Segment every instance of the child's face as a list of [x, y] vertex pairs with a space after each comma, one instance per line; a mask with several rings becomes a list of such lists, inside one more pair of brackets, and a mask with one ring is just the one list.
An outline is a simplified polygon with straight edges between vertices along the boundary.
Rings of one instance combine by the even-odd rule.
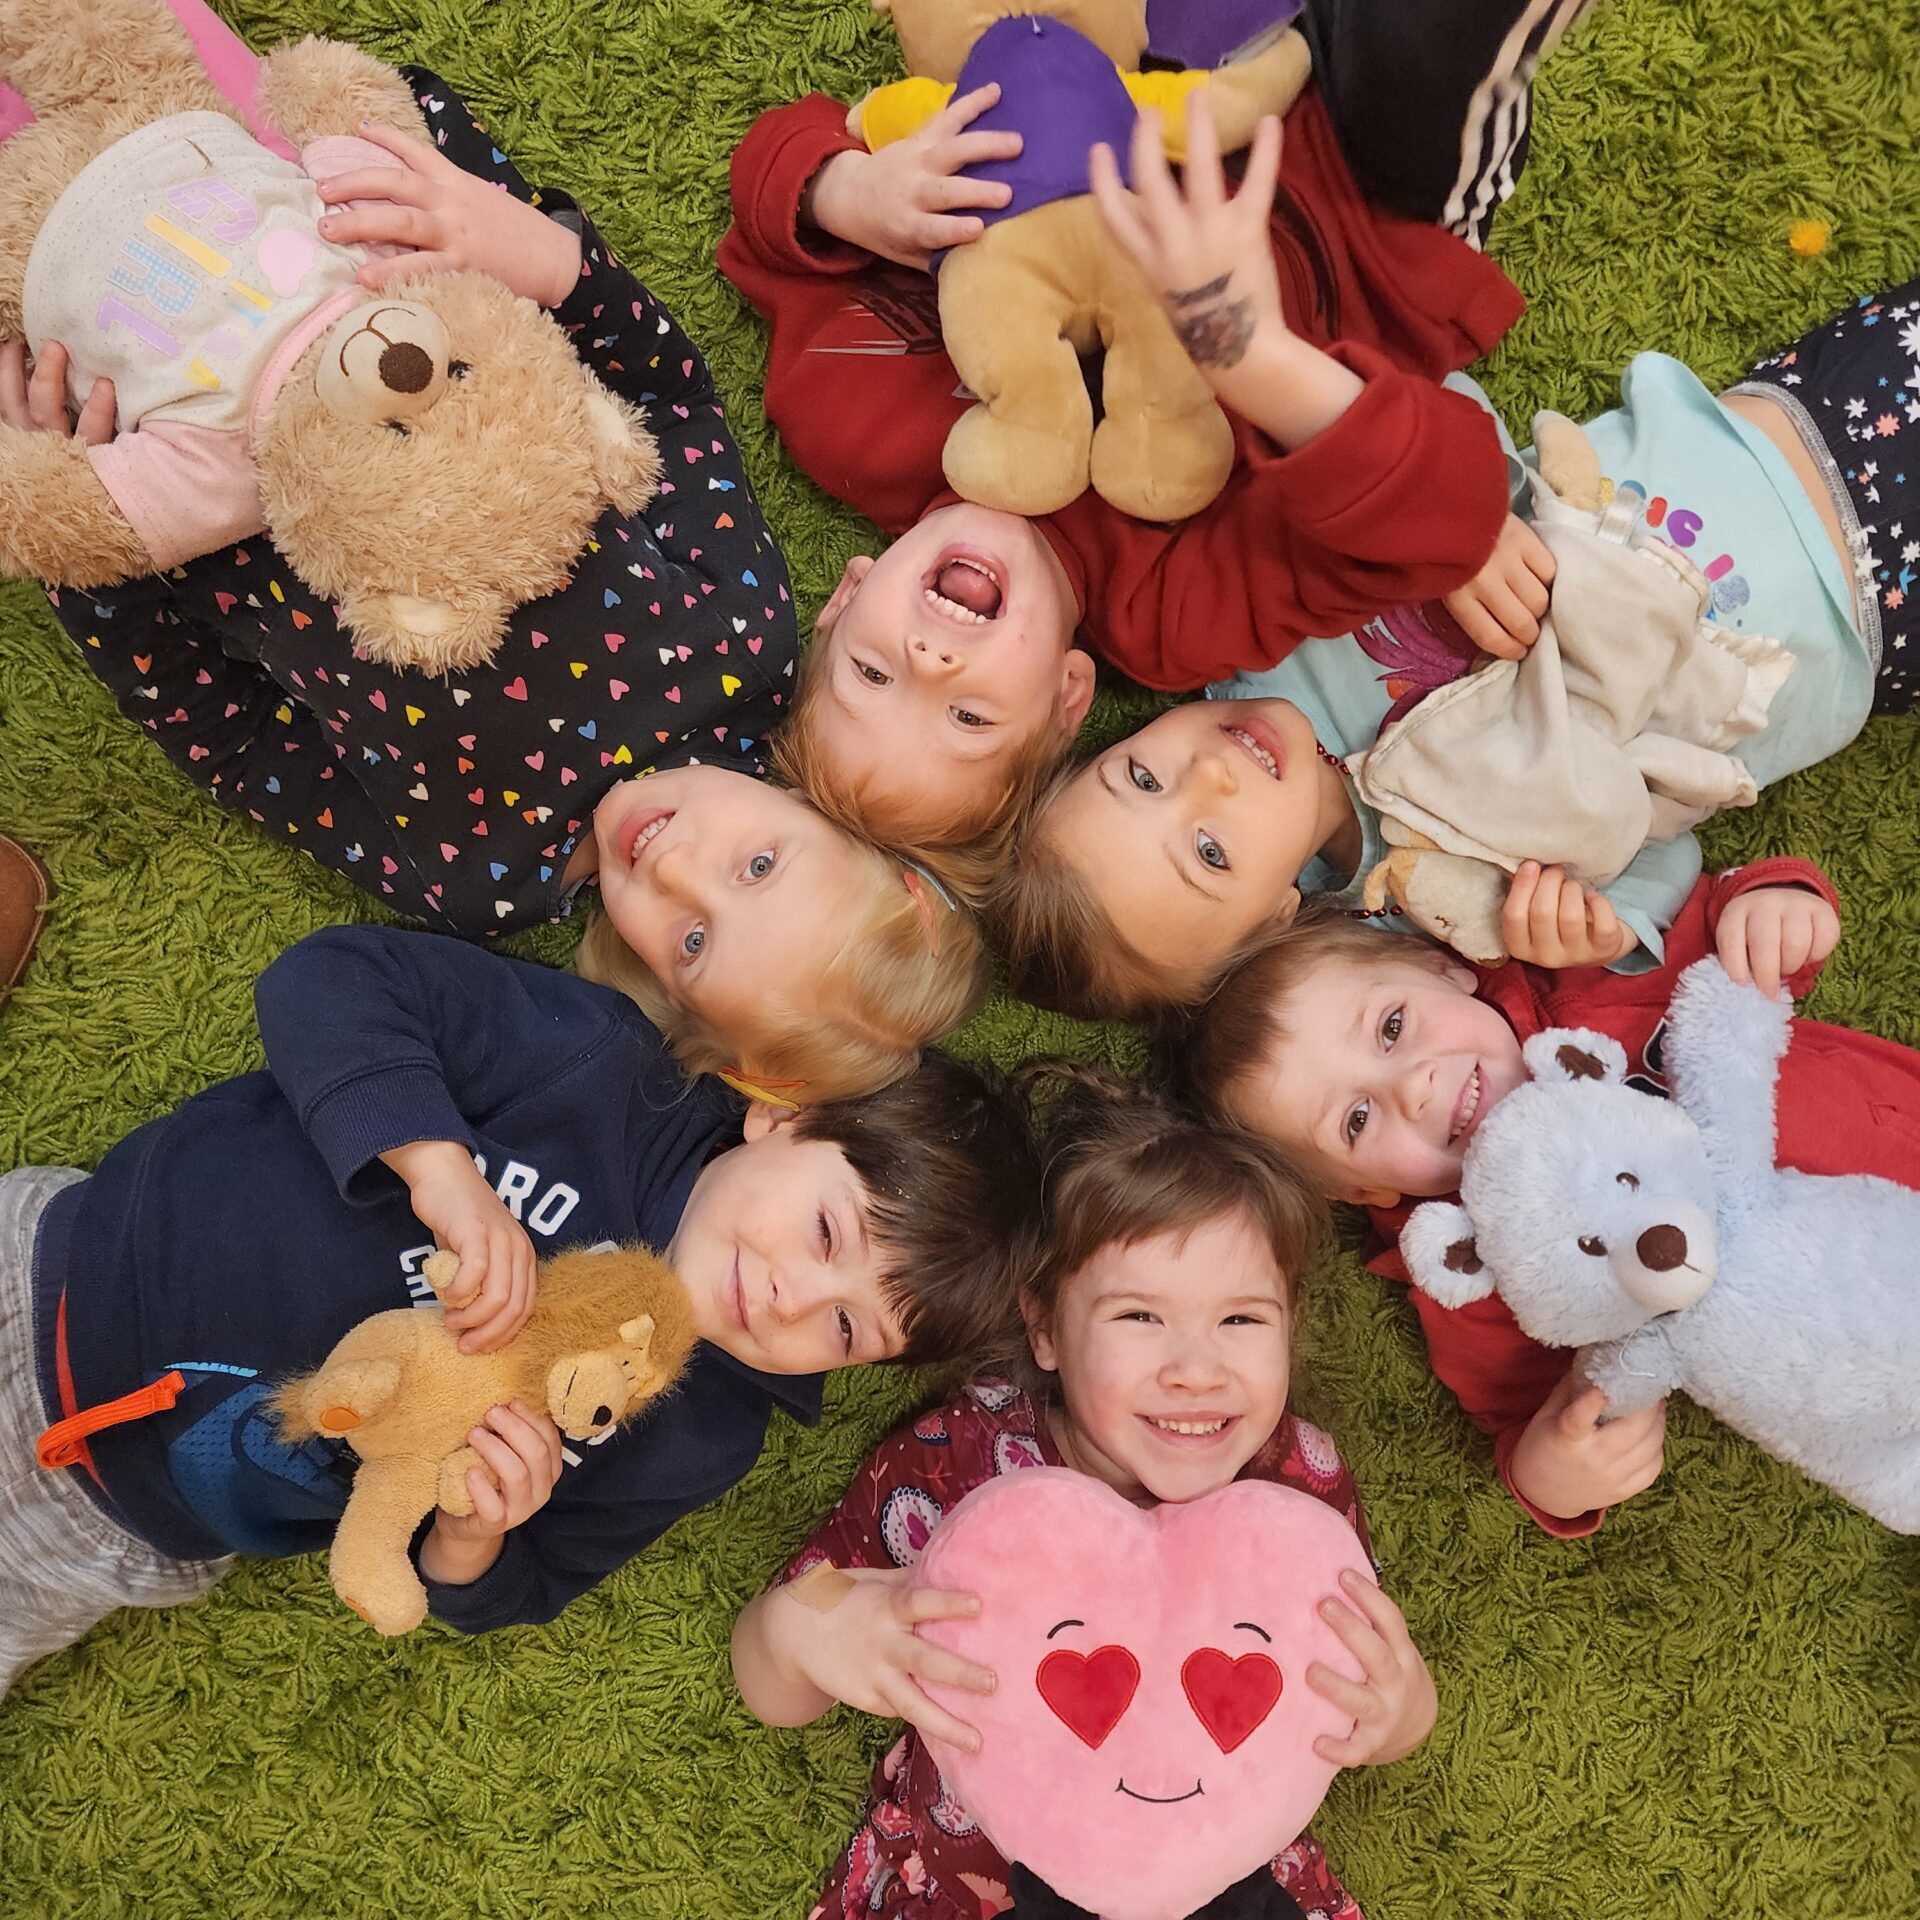
[[1182, 1239], [1170, 1232], [1132, 1245], [1110, 1244], [1065, 1282], [1051, 1322], [1029, 1325], [1031, 1347], [1041, 1367], [1057, 1372], [1078, 1464], [1130, 1496], [1142, 1491], [1163, 1502], [1192, 1500], [1231, 1482], [1275, 1430], [1284, 1412], [1289, 1379], [1290, 1333], [1284, 1280], [1266, 1243], [1238, 1211], [1201, 1224]]
[[1291, 702], [1270, 700], [1184, 703], [1108, 749], [1075, 775], [1048, 810], [1043, 831], [1047, 845], [1078, 872], [1129, 947], [1152, 965], [1203, 973], [1268, 923], [1284, 924], [1298, 905], [1297, 875], [1329, 834], [1328, 793], [1311, 725]]
[[1284, 1011], [1289, 1037], [1247, 1076], [1233, 1100], [1237, 1119], [1305, 1157], [1325, 1191], [1340, 1199], [1379, 1207], [1456, 1191], [1466, 1147], [1486, 1114], [1526, 1078], [1518, 1038], [1496, 1010], [1473, 996], [1473, 974], [1451, 962], [1443, 974], [1413, 961], [1388, 960], [1369, 966], [1321, 963], [1289, 993]]
[[855, 557], [822, 613], [820, 684], [812, 696], [816, 738], [845, 786], [867, 795], [897, 831], [928, 831], [980, 810], [1035, 735], [1045, 733], [1065, 751], [1092, 701], [1092, 658], [1069, 644], [1078, 613], [1068, 580], [1041, 533], [1020, 517], [962, 503], [931, 512], [877, 559]]
[[837, 1144], [800, 1139], [792, 1124], [771, 1125], [757, 1114], [750, 1117], [747, 1142], [712, 1159], [698, 1176], [667, 1255], [691, 1295], [698, 1335], [752, 1367], [775, 1374], [804, 1374], [892, 1357], [904, 1348], [901, 1324], [882, 1287], [882, 1250], [867, 1227], [868, 1194]]
[[758, 1007], [772, 987], [795, 996], [839, 947], [871, 881], [863, 850], [801, 799], [741, 773], [695, 765], [622, 783], [603, 799], [593, 819], [602, 906], [618, 933], [648, 967], [669, 999], [720, 1033], [751, 1030]]

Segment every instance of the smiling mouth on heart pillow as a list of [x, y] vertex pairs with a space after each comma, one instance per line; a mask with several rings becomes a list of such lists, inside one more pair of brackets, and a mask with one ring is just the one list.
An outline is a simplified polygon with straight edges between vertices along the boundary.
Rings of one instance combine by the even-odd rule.
[[1181, 1920], [1285, 1848], [1307, 1825], [1336, 1769], [1312, 1752], [1318, 1735], [1346, 1736], [1353, 1721], [1303, 1682], [1312, 1659], [1358, 1680], [1358, 1665], [1316, 1610], [1348, 1567], [1372, 1578], [1364, 1548], [1343, 1517], [1309, 1495], [1261, 1481], [1239, 1481], [1199, 1501], [1141, 1511], [1092, 1478], [1058, 1468], [1027, 1468], [977, 1488], [941, 1520], [915, 1570], [918, 1584], [979, 1593], [978, 1616], [922, 1625], [923, 1635], [995, 1670], [1000, 1684], [987, 1698], [929, 1685], [927, 1691], [983, 1736], [976, 1754], [929, 1742], [948, 1788], [1005, 1858], [1020, 1861], [1065, 1898], [1107, 1920]]

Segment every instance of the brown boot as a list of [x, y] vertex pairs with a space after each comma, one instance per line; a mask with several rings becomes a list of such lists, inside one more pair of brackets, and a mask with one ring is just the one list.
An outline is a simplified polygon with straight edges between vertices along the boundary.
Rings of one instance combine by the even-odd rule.
[[34, 952], [51, 890], [47, 875], [37, 860], [15, 842], [0, 835], [0, 999], [4, 999], [23, 972]]

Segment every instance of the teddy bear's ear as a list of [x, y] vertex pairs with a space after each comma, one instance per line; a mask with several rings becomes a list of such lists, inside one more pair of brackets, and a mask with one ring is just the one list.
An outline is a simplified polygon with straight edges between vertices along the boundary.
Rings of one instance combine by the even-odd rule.
[[1459, 1307], [1492, 1294], [1497, 1277], [1479, 1254], [1473, 1221], [1464, 1208], [1454, 1202], [1435, 1201], [1414, 1208], [1400, 1237], [1400, 1250], [1414, 1284], [1443, 1306]]
[[593, 449], [593, 466], [597, 484], [610, 502], [624, 513], [637, 513], [656, 493], [661, 475], [661, 461], [656, 443], [639, 411], [618, 398], [590, 375], [587, 404]]
[[498, 597], [479, 596], [461, 604], [378, 590], [344, 592], [340, 599], [341, 618], [352, 630], [356, 646], [370, 658], [388, 667], [439, 676], [480, 666], [491, 658], [505, 630], [510, 606]]
[[641, 1314], [618, 1327], [618, 1336], [623, 1344], [644, 1352], [650, 1348], [655, 1325], [653, 1317], [649, 1314]]
[[1624, 1082], [1627, 1069], [1626, 1055], [1618, 1042], [1593, 1030], [1552, 1028], [1535, 1035], [1523, 1044], [1523, 1059], [1534, 1081], [1551, 1084], [1596, 1081]]

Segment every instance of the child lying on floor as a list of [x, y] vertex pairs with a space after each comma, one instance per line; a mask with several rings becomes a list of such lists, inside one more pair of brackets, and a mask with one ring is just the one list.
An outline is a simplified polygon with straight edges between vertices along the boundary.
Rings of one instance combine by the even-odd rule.
[[[361, 1318], [396, 1306], [440, 1310], [420, 1271], [436, 1244], [460, 1255], [446, 1318], [470, 1351], [506, 1341], [532, 1310], [536, 1257], [571, 1247], [644, 1243], [663, 1249], [688, 1288], [701, 1344], [677, 1389], [642, 1421], [572, 1455], [543, 1410], [497, 1407], [469, 1437], [492, 1473], [469, 1472], [472, 1515], [438, 1513], [415, 1547], [433, 1613], [466, 1632], [549, 1619], [751, 1468], [775, 1409], [810, 1424], [819, 1417], [822, 1373], [887, 1358], [968, 1360], [998, 1335], [1003, 1299], [1036, 1228], [1039, 1178], [1020, 1109], [978, 1073], [938, 1053], [881, 1095], [778, 1114], [678, 1072], [656, 1032], [622, 996], [560, 972], [417, 932], [354, 926], [311, 935], [265, 972], [256, 997], [268, 1069], [214, 1086], [119, 1142], [94, 1171], [23, 1167], [0, 1180], [0, 1688], [121, 1605], [174, 1605], [212, 1588], [238, 1553], [280, 1558], [325, 1547], [345, 1505], [354, 1463], [343, 1442], [284, 1443], [269, 1412], [275, 1386], [316, 1365]], [[91, 1411], [61, 1465], [34, 1465], [41, 1430]]]
[[[1367, 880], [1388, 849], [1343, 757], [1373, 746], [1384, 722], [1469, 669], [1475, 652], [1429, 610], [1401, 609], [1357, 633], [1305, 642], [1277, 666], [1209, 688], [1218, 701], [1179, 707], [1051, 780], [1020, 825], [1015, 856], [992, 902], [1016, 992], [1075, 1013], [1114, 1016], [1200, 1001], [1236, 959], [1290, 921], [1304, 894], [1360, 910]], [[1635, 489], [1664, 541], [1702, 555], [1717, 626], [1736, 648], [1765, 635], [1792, 656], [1755, 730], [1725, 749], [1752, 790], [1839, 751], [1873, 711], [1910, 709], [1920, 686], [1908, 652], [1903, 572], [1880, 525], [1903, 511], [1920, 526], [1920, 472], [1894, 450], [1913, 422], [1891, 410], [1867, 423], [1868, 396], [1913, 371], [1920, 326], [1875, 325], [1920, 309], [1920, 281], [1853, 307], [1717, 400], [1678, 361], [1647, 353], [1628, 366], [1621, 405], [1584, 429], [1620, 502]], [[1506, 898], [1503, 931], [1511, 954], [1546, 966], [1658, 966], [1664, 932], [1700, 873], [1697, 843], [1684, 833], [1652, 840], [1603, 891], [1523, 862]], [[1248, 361], [1285, 350], [1286, 333], [1253, 174], [1230, 200], [1217, 171], [1190, 165], [1183, 197], [1153, 148], [1136, 152], [1137, 198], [1108, 185], [1120, 229], [1164, 284], [1214, 273], [1245, 289]], [[1537, 605], [1507, 608], [1516, 653], [1538, 638]]]
[[[1525, 1076], [1520, 1045], [1545, 1027], [1588, 1026], [1621, 1042], [1635, 1085], [1662, 1092], [1661, 1042], [1667, 1003], [1683, 969], [1710, 952], [1738, 979], [1804, 994], [1838, 938], [1837, 900], [1823, 873], [1801, 860], [1768, 860], [1699, 881], [1667, 933], [1662, 964], [1636, 974], [1512, 965], [1479, 974], [1425, 941], [1396, 937], [1325, 906], [1313, 906], [1232, 974], [1173, 1044], [1175, 1070], [1207, 1110], [1250, 1127], [1283, 1147], [1328, 1196], [1367, 1206], [1387, 1247], [1374, 1270], [1407, 1280], [1395, 1243], [1409, 1205], [1456, 1190], [1465, 1151], [1483, 1119]], [[1593, 1531], [1606, 1507], [1646, 1489], [1663, 1466], [1664, 1406], [1606, 1421], [1604, 1395], [1573, 1381], [1568, 1352], [1534, 1345], [1497, 1297], [1450, 1310], [1414, 1291], [1434, 1370], [1494, 1441], [1497, 1473], [1544, 1528], [1566, 1536]], [[1881, 1038], [1799, 1018], [1779, 1076], [1777, 1164], [1816, 1174], [1865, 1173], [1920, 1186], [1920, 1054]]]
[[1305, 636], [1349, 627], [1397, 602], [1444, 594], [1480, 633], [1498, 635], [1482, 608], [1526, 591], [1541, 557], [1503, 533], [1507, 495], [1490, 421], [1438, 382], [1491, 350], [1521, 312], [1519, 293], [1477, 246], [1524, 158], [1527, 93], [1538, 61], [1581, 10], [1582, 1], [1455, 0], [1446, 6], [1310, 8], [1315, 78], [1287, 116], [1278, 190], [1259, 242], [1284, 284], [1297, 364], [1341, 399], [1318, 418], [1248, 404], [1243, 373], [1204, 367], [1235, 421], [1235, 470], [1206, 511], [1174, 527], [1133, 521], [1091, 493], [1041, 521], [954, 502], [942, 475], [942, 444], [970, 402], [941, 346], [929, 253], [967, 243], [1006, 202], [1006, 185], [968, 170], [1013, 156], [1019, 136], [968, 130], [999, 97], [992, 87], [956, 99], [924, 132], [870, 154], [847, 131], [845, 106], [819, 95], [763, 115], [733, 158], [733, 222], [719, 265], [770, 323], [766, 411], [808, 476], [899, 538], [878, 560], [855, 557], [825, 607], [804, 658], [795, 713], [775, 742], [782, 763], [831, 813], [979, 888], [997, 862], [1008, 823], [1069, 746], [1091, 699], [1093, 658], [1072, 643], [1078, 627], [1092, 651], [1148, 686], [1178, 691], [1280, 659]]
[[[733, 1668], [745, 1704], [769, 1725], [804, 1725], [841, 1702], [911, 1723], [877, 1768], [867, 1817], [836, 1865], [811, 1920], [852, 1914], [971, 1920], [1007, 1910], [1010, 1870], [947, 1791], [921, 1733], [972, 1746], [978, 1736], [926, 1696], [915, 1676], [985, 1692], [992, 1676], [914, 1634], [914, 1622], [968, 1612], [971, 1596], [912, 1589], [910, 1570], [944, 1510], [996, 1475], [1042, 1464], [1091, 1474], [1141, 1505], [1197, 1499], [1244, 1476], [1272, 1480], [1319, 1497], [1364, 1530], [1355, 1484], [1329, 1436], [1287, 1411], [1297, 1285], [1323, 1223], [1318, 1205], [1293, 1175], [1244, 1134], [1218, 1135], [1180, 1118], [1155, 1094], [1108, 1085], [1083, 1073], [1061, 1093], [1048, 1124], [1047, 1251], [1019, 1280], [1026, 1335], [1012, 1379], [984, 1378], [881, 1443], [839, 1506], [734, 1627]], [[1435, 1688], [1398, 1608], [1378, 1588], [1352, 1574], [1321, 1610], [1364, 1669], [1364, 1684], [1309, 1666], [1305, 1681], [1355, 1717], [1351, 1736], [1316, 1747], [1335, 1765], [1384, 1765], [1415, 1750], [1435, 1723]], [[1302, 1907], [1329, 1920], [1359, 1920], [1359, 1910], [1308, 1834], [1272, 1862], [1271, 1873]], [[827, 1604], [820, 1576], [830, 1567], [853, 1573], [850, 1588]]]

